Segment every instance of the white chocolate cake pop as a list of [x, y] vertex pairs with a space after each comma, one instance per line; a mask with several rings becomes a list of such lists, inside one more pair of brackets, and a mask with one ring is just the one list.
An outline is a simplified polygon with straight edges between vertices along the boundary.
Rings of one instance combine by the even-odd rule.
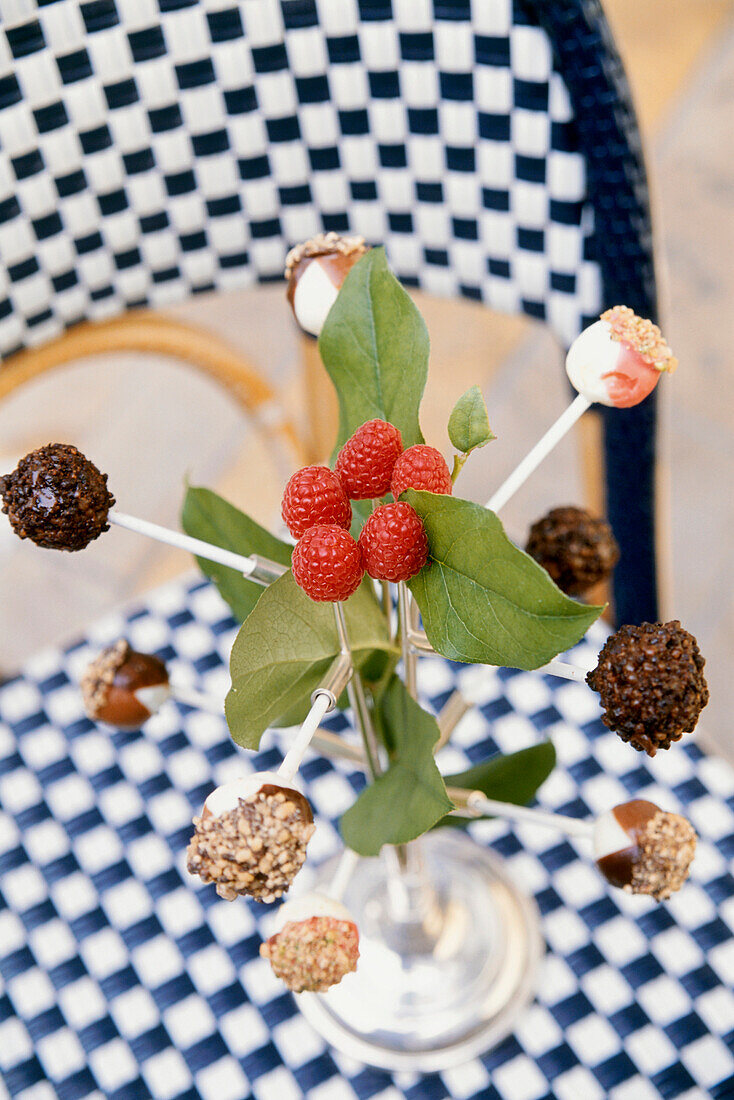
[[599, 869], [610, 884], [632, 893], [650, 895], [659, 901], [667, 898], [681, 887], [687, 878], [696, 847], [696, 834], [691, 824], [680, 815], [663, 811], [652, 802], [636, 799], [622, 804], [602, 814], [595, 823], [593, 834], [594, 855]]
[[287, 255], [285, 272], [288, 283], [287, 295], [297, 322], [304, 331], [314, 336], [318, 336], [348, 272], [367, 250], [363, 237], [343, 237], [333, 232], [319, 234], [312, 239], [295, 246]]
[[93, 721], [100, 721], [122, 730], [138, 730], [170, 697], [170, 686], [165, 664], [155, 656], [134, 651], [126, 640], [122, 639], [103, 651], [87, 668], [79, 683], [86, 712]]
[[353, 918], [345, 906], [324, 894], [313, 892], [284, 903], [276, 917], [276, 933], [260, 946], [260, 954], [268, 959], [275, 974], [294, 992], [322, 992], [341, 981], [345, 975], [355, 970], [359, 956], [359, 933]]
[[572, 343], [566, 358], [566, 370], [573, 387], [590, 402], [621, 408], [631, 407], [639, 403], [652, 392], [662, 373], [675, 371], [677, 362], [657, 325], [636, 315], [627, 306], [615, 306], [604, 313], [599, 320], [585, 329]]
[[193, 818], [195, 831], [187, 849], [187, 866], [190, 873], [199, 875], [204, 883], [214, 883], [220, 897], [230, 901], [241, 895], [248, 895], [260, 901], [272, 902], [286, 892], [305, 861], [307, 845], [315, 829], [310, 804], [300, 792], [282, 785], [282, 779], [276, 772], [261, 772], [221, 786], [209, 795], [200, 816]]

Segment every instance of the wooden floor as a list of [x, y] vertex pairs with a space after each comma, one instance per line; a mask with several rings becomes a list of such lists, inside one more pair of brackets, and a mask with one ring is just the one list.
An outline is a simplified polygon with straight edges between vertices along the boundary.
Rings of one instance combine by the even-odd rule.
[[[672, 485], [671, 530], [673, 594], [667, 611], [697, 633], [708, 662], [713, 697], [703, 724], [719, 746], [734, 755], [734, 736], [729, 719], [734, 700], [727, 659], [734, 643], [734, 604], [728, 579], [734, 510], [727, 484], [733, 456], [734, 392], [731, 369], [734, 230], [732, 212], [734, 181], [729, 135], [734, 99], [733, 0], [666, 0], [663, 20], [659, 0], [609, 0], [606, 6], [633, 84], [652, 171], [670, 340], [682, 364], [665, 399], [665, 447]], [[215, 386], [179, 364], [120, 356], [67, 368], [32, 385], [0, 407], [0, 469], [30, 448], [53, 439], [74, 441], [107, 471], [121, 509], [175, 526], [184, 480], [215, 486], [266, 523], [276, 521], [282, 476], [241, 414]], [[432, 365], [423, 419], [427, 440], [448, 450], [444, 424], [454, 399], [473, 382], [483, 385], [498, 441], [478, 454], [463, 474], [462, 494], [484, 500], [566, 402], [562, 373], [548, 368], [560, 355], [547, 333], [530, 322], [496, 316], [473, 304], [419, 299], [432, 337]], [[102, 613], [191, 565], [187, 558], [115, 529], [81, 556], [59, 555], [17, 543], [0, 521], [0, 670], [9, 671], [37, 648], [73, 637]], [[173, 312], [219, 331], [264, 366], [296, 418], [304, 409], [297, 340], [286, 314], [281, 286], [197, 300]], [[569, 438], [506, 509], [509, 531], [520, 539], [530, 522], [552, 505], [581, 499], [576, 443]], [[531, 379], [538, 369], [558, 379], [555, 393], [539, 395]]]

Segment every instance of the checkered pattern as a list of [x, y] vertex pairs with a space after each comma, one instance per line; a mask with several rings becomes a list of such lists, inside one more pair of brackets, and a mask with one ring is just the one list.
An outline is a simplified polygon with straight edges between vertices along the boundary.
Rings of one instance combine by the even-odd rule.
[[[254, 759], [233, 748], [222, 720], [169, 703], [140, 733], [109, 733], [85, 719], [75, 684], [98, 648], [124, 633], [140, 649], [159, 652], [178, 681], [223, 693], [234, 625], [215, 590], [199, 581], [162, 588], [128, 619], [108, 619], [69, 652], [42, 654], [0, 692], [0, 1063], [9, 1095], [27, 1100], [49, 1097], [178, 1100], [355, 1100], [604, 1100], [643, 1100], [734, 1096], [734, 878], [734, 773], [690, 741], [651, 761], [636, 755], [601, 725], [596, 698], [585, 686], [528, 673], [452, 666], [439, 659], [422, 659], [419, 685], [437, 708], [458, 681], [481, 705], [463, 720], [441, 760], [446, 772], [551, 735], [561, 764], [542, 790], [543, 805], [573, 814], [594, 813], [637, 794], [689, 815], [702, 837], [691, 882], [665, 906], [610, 891], [576, 844], [541, 830], [481, 822], [472, 827], [477, 840], [491, 842], [540, 905], [548, 947], [538, 999], [502, 1046], [459, 1069], [426, 1076], [391, 1075], [358, 1065], [325, 1048], [259, 955], [258, 906], [243, 901], [230, 905], [186, 875], [183, 858], [192, 816], [212, 787], [249, 767], [272, 768], [281, 759], [269, 736]], [[336, 817], [349, 805], [363, 777], [310, 755], [302, 775], [319, 817], [310, 860], [325, 859], [337, 849]], [[584, 644], [578, 659], [591, 659], [593, 650]]]
[[288, 245], [322, 230], [355, 231], [385, 245], [401, 279], [435, 293], [475, 297], [498, 309], [545, 318], [566, 343], [601, 309], [601, 282], [583, 156], [566, 85], [554, 63], [550, 39], [527, 3], [407, 0], [263, 0], [242, 4], [189, 0], [0, 1], [0, 354], [46, 340], [83, 318], [101, 318], [141, 304], [164, 305], [194, 292], [281, 277]]

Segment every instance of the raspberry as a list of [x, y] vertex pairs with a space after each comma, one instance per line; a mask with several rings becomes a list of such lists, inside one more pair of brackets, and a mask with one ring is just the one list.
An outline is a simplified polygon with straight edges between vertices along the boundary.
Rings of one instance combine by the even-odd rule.
[[375, 579], [396, 582], [407, 580], [421, 570], [428, 558], [428, 541], [424, 526], [415, 510], [404, 501], [384, 505], [376, 509], [366, 521], [359, 538], [364, 564], [369, 575]]
[[347, 531], [337, 525], [318, 525], [308, 529], [296, 545], [292, 557], [292, 572], [297, 584], [314, 600], [335, 602], [345, 600], [359, 587], [364, 573], [361, 551], [357, 543]]
[[402, 440], [399, 430], [385, 421], [376, 419], [362, 425], [342, 447], [337, 458], [335, 469], [348, 497], [355, 500], [380, 498], [390, 491], [390, 484], [395, 463], [402, 451]]
[[292, 475], [285, 488], [282, 504], [282, 516], [292, 536], [299, 539], [310, 527], [320, 524], [331, 524], [348, 529], [351, 523], [352, 513], [351, 507], [338, 476], [327, 467], [315, 465], [304, 467]]
[[396, 461], [392, 478], [391, 491], [396, 499], [408, 488], [424, 490], [439, 494], [452, 495], [451, 475], [445, 460], [440, 452], [431, 446], [419, 444], [409, 448]]

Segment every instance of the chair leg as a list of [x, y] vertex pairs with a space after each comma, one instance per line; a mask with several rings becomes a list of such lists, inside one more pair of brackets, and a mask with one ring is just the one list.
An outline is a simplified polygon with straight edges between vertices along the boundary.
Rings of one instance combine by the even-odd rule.
[[606, 475], [607, 515], [620, 546], [621, 556], [615, 571], [613, 590], [616, 622], [630, 624], [657, 620], [658, 614], [655, 532], [655, 459], [656, 403], [654, 394], [639, 406], [626, 410], [604, 409], [604, 448]]
[[328, 462], [337, 437], [338, 415], [338, 403], [335, 389], [324, 367], [319, 353], [317, 340], [304, 334], [301, 339], [301, 358], [303, 369], [303, 383], [305, 390], [305, 405], [306, 421], [304, 434], [307, 462], [313, 464]]

